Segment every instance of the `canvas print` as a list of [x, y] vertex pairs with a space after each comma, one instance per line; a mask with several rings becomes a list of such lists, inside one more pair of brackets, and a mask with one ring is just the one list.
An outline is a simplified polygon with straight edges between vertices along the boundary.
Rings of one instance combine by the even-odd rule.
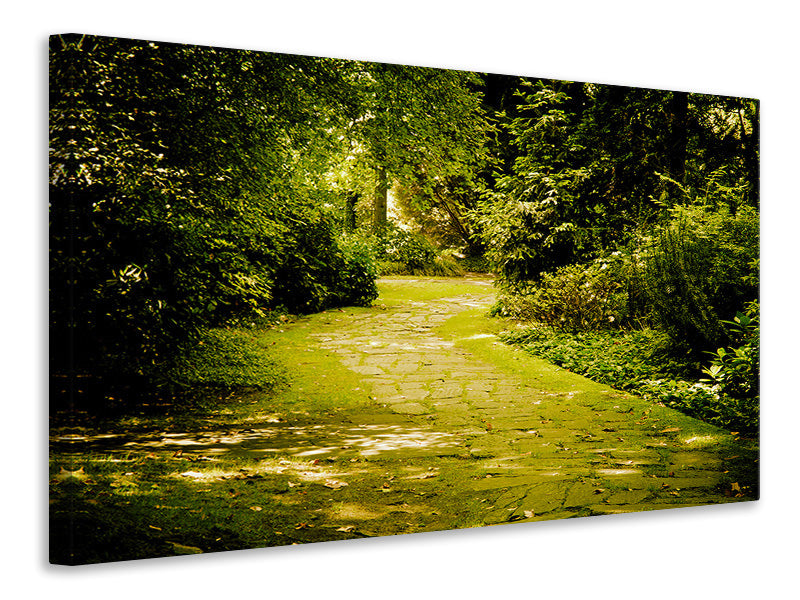
[[757, 500], [759, 492], [759, 103], [755, 99], [571, 81], [65, 33], [50, 38], [50, 518], [50, 561], [74, 565], [510, 524]]

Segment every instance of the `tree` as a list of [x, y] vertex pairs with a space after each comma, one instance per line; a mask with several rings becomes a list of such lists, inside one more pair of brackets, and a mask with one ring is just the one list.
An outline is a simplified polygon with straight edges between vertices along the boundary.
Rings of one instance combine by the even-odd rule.
[[742, 99], [725, 99], [688, 93], [533, 79], [521, 86], [515, 118], [501, 120], [515, 155], [510, 172], [500, 173], [480, 210], [484, 242], [500, 271], [502, 281], [525, 283], [537, 280], [541, 273], [575, 261], [585, 260], [628, 242], [639, 232], [666, 218], [669, 207], [697, 198], [699, 188], [722, 191], [742, 186], [741, 202], [753, 204], [753, 187], [757, 150], [753, 103]]
[[331, 60], [87, 36], [67, 36], [51, 38], [51, 332], [54, 370], [151, 377], [169, 363], [180, 346], [204, 328], [246, 316], [257, 316], [280, 304], [297, 311], [313, 311], [342, 299], [338, 274], [347, 261], [336, 240], [335, 217], [319, 198], [316, 186], [343, 142], [333, 133], [346, 122], [344, 106], [349, 100], [349, 88]]
[[[362, 158], [375, 173], [373, 228], [378, 229], [387, 221], [388, 191], [394, 181], [412, 191], [414, 205], [421, 211], [439, 207], [453, 215], [453, 226], [458, 227], [464, 217], [460, 212], [461, 206], [452, 190], [455, 182], [471, 184], [478, 167], [486, 157], [484, 148], [488, 127], [482, 107], [476, 74], [438, 69], [371, 63], [361, 63], [362, 72], [354, 79], [358, 82], [362, 105], [361, 113], [353, 122], [349, 131], [362, 151]], [[463, 233], [468, 237], [468, 232], [462, 227]]]

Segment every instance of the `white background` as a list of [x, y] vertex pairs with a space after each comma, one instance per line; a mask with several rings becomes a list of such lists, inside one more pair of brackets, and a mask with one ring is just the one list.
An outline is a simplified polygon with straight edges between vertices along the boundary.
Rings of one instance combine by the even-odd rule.
[[[0, 579], [6, 597], [116, 598], [217, 597], [251, 594], [263, 597], [376, 598], [478, 597], [599, 598], [693, 598], [786, 597], [796, 593], [793, 574], [798, 565], [796, 436], [800, 395], [796, 390], [798, 158], [797, 20], [790, 2], [544, 2], [394, 2], [385, 8], [382, 2], [180, 2], [141, 0], [130, 2], [14, 2], [3, 8], [2, 68], [2, 261], [3, 332], [2, 351], [3, 447]], [[47, 237], [46, 178], [47, 34], [76, 32], [463, 69], [756, 97], [762, 99], [763, 319], [762, 500], [756, 503], [523, 525], [74, 568], [47, 565], [46, 483]]]

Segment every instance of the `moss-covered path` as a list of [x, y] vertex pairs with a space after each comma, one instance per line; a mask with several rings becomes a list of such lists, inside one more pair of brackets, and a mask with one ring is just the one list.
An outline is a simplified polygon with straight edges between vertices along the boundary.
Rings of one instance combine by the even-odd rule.
[[[263, 336], [262, 343], [292, 365], [291, 384], [278, 398], [252, 397], [237, 414], [217, 415], [198, 431], [173, 429], [140, 434], [70, 435], [53, 443], [69, 441], [77, 461], [66, 470], [108, 485], [110, 497], [123, 491], [138, 507], [137, 518], [160, 533], [165, 527], [164, 510], [173, 505], [184, 508], [182, 529], [163, 536], [170, 545], [162, 553], [185, 547], [203, 551], [296, 543], [753, 500], [757, 495], [757, 449], [732, 434], [565, 371], [498, 342], [493, 334], [506, 324], [485, 316], [495, 294], [490, 279], [431, 279], [395, 278], [381, 280], [381, 297], [373, 308], [337, 310], [306, 317]], [[105, 473], [90, 458], [124, 451], [128, 465]], [[150, 476], [143, 474], [148, 459], [170, 464]], [[171, 500], [160, 497], [158, 489], [169, 489]], [[190, 510], [204, 516], [192, 523]], [[86, 501], [97, 504], [100, 491]]]
[[[464, 460], [452, 463], [453, 479], [482, 500], [481, 523], [544, 519], [715, 503], [751, 498], [756, 486], [741, 469], [754, 458], [752, 450], [736, 444], [733, 436], [668, 409], [652, 406], [638, 399], [565, 371], [499, 344], [490, 330], [499, 326], [484, 316], [494, 297], [489, 281], [477, 279], [460, 282], [475, 287], [466, 293], [393, 303], [384, 310], [347, 321], [341, 320], [330, 330], [313, 334], [322, 348], [335, 352], [346, 367], [362, 375], [377, 401], [391, 411], [393, 423], [429, 433], [418, 442], [384, 453], [410, 460], [425, 456], [454, 456]], [[440, 285], [446, 295], [451, 281], [397, 280], [384, 282], [385, 288], [398, 290], [401, 299], [403, 287], [434, 290]], [[389, 421], [372, 416], [361, 424]]]

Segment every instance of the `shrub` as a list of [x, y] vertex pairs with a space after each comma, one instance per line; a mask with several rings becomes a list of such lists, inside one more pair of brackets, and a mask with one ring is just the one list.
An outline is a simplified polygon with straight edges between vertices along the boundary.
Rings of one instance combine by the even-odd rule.
[[670, 357], [667, 353], [668, 337], [662, 332], [654, 330], [637, 330], [626, 332], [588, 332], [572, 333], [560, 332], [545, 326], [538, 326], [500, 335], [505, 343], [517, 345], [526, 351], [571, 371], [585, 375], [592, 379], [624, 390], [635, 391], [640, 382], [647, 379], [691, 376], [692, 368]]
[[436, 248], [423, 235], [404, 230], [389, 224], [378, 236], [379, 244], [382, 250], [382, 259], [393, 262], [403, 263], [411, 270], [422, 268], [433, 263], [437, 255]]
[[539, 284], [524, 289], [508, 290], [501, 297], [498, 313], [520, 319], [537, 321], [563, 331], [582, 331], [615, 328], [629, 323], [634, 319], [641, 316], [634, 302], [637, 295], [630, 274], [629, 256], [618, 251], [590, 263], [564, 266], [551, 273], [544, 273]]
[[760, 349], [759, 302], [748, 303], [745, 313], [738, 313], [732, 322], [724, 322], [730, 331], [729, 335], [738, 345], [726, 348], [718, 348], [712, 355], [711, 364], [702, 370], [708, 377], [705, 382], [714, 386], [725, 399], [735, 414], [749, 423], [757, 426], [759, 405]]
[[339, 238], [338, 245], [343, 257], [343, 265], [339, 272], [335, 290], [336, 304], [344, 305], [369, 306], [378, 297], [378, 290], [376, 285], [377, 271], [378, 267], [372, 246], [365, 240], [356, 236], [346, 235]]
[[[478, 211], [478, 220], [482, 233], [482, 240], [486, 248], [485, 256], [498, 276], [500, 284], [505, 288], [516, 291], [524, 288], [532, 281], [537, 281], [543, 272], [551, 271], [574, 260], [577, 255], [576, 226], [568, 217], [571, 200], [556, 192], [559, 187], [549, 178], [544, 178], [548, 181], [547, 189], [540, 192], [542, 198], [535, 200], [506, 193], [493, 194], [491, 202], [485, 202]], [[534, 184], [531, 188], [539, 188]]]
[[702, 381], [696, 382], [689, 382], [682, 380], [660, 380], [645, 380], [640, 383], [636, 392], [643, 397], [680, 411], [717, 426], [740, 431], [756, 431], [759, 425], [759, 407], [757, 398], [737, 398], [724, 394], [718, 385], [712, 385]]
[[467, 272], [486, 273], [490, 273], [492, 269], [490, 262], [483, 254], [479, 256], [467, 256], [459, 261], [462, 268]]
[[671, 220], [660, 229], [650, 249], [645, 255], [645, 263], [640, 275], [640, 282], [655, 318], [675, 338], [704, 349], [712, 349], [729, 344], [732, 340], [722, 321], [731, 319], [746, 303], [756, 299], [758, 291], [758, 260], [759, 220], [756, 210], [742, 205], [734, 215], [726, 206], [712, 211], [698, 206], [673, 208]]
[[424, 235], [414, 232], [404, 230], [390, 223], [386, 225], [382, 231], [372, 239], [372, 244], [378, 257], [380, 274], [385, 275], [416, 275], [439, 276], [456, 276], [463, 275], [464, 270], [458, 263], [454, 257], [446, 252], [439, 253], [436, 248]]

